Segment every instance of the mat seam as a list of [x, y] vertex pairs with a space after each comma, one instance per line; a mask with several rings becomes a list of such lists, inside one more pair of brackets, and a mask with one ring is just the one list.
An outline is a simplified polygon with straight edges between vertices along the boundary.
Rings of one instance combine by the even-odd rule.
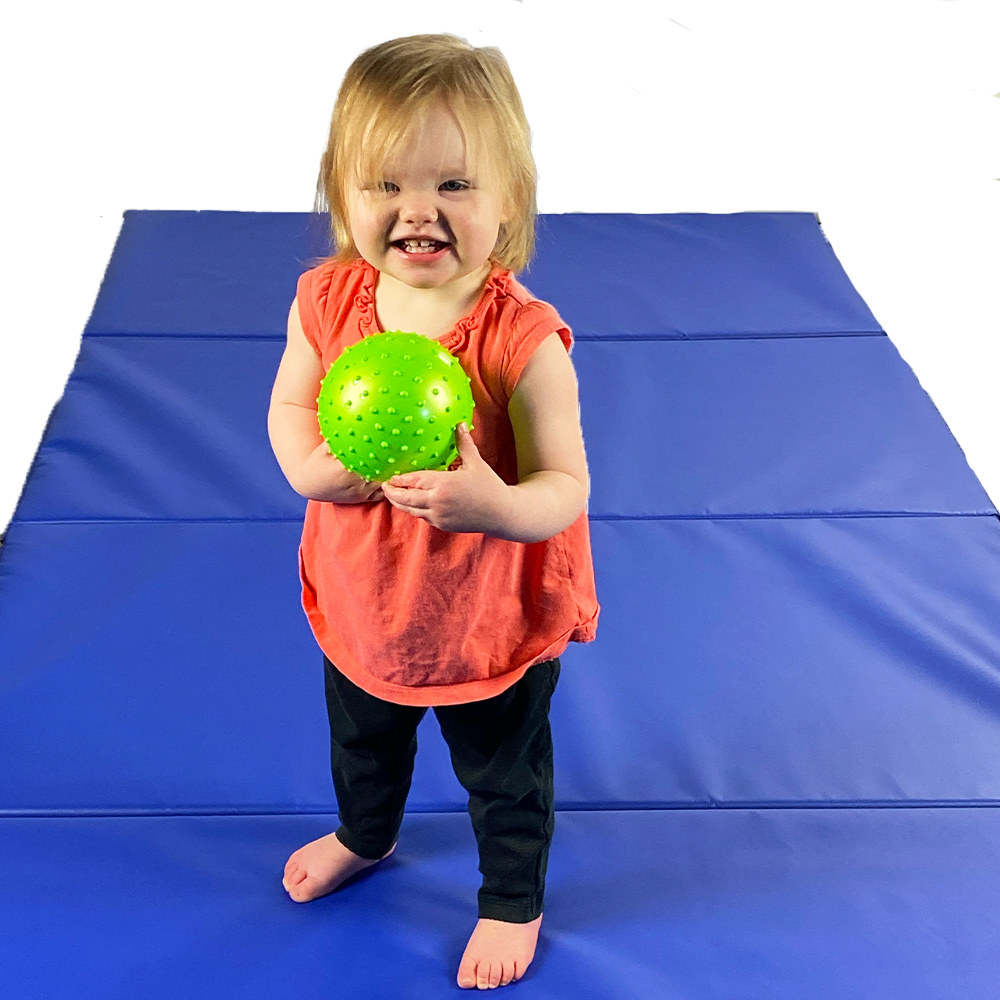
[[[997, 511], [949, 512], [875, 512], [794, 513], [776, 514], [724, 514], [702, 515], [693, 514], [643, 515], [608, 515], [588, 514], [589, 522], [612, 521], [661, 521], [688, 520], [711, 521], [734, 520], [813, 520], [887, 518], [953, 518], [1000, 517]], [[84, 524], [172, 524], [287, 523], [300, 525], [304, 521], [299, 517], [187, 518], [68, 518], [50, 519], [14, 518], [10, 524], [38, 524], [61, 525]]]
[[[669, 803], [619, 803], [609, 804], [579, 803], [556, 803], [555, 812], [614, 812], [745, 811], [943, 809], [1000, 808], [1000, 800], [917, 800], [901, 801], [879, 800], [856, 802], [813, 802], [807, 801], [759, 802]], [[332, 803], [329, 807], [304, 810], [218, 809], [214, 810], [182, 808], [172, 809], [74, 809], [0, 810], [0, 819], [37, 818], [91, 818], [240, 817], [336, 815], [336, 806]], [[407, 813], [424, 815], [467, 814], [466, 806], [457, 805], [441, 809], [407, 806]]]
[[[645, 334], [573, 334], [574, 342], [657, 342], [730, 341], [782, 339], [795, 339], [812, 340], [816, 339], [874, 337], [889, 339], [886, 331], [837, 331], [831, 332], [768, 333], [742, 334], [714, 333], [665, 335]], [[262, 334], [167, 333], [118, 332], [106, 331], [102, 332], [84, 332], [80, 338], [85, 340], [103, 338], [206, 340], [220, 340], [285, 342], [287, 338], [284, 333]]]

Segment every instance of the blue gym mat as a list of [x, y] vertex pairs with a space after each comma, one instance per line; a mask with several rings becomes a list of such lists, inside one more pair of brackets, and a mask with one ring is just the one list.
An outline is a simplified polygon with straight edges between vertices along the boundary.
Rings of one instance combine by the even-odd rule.
[[[992, 996], [998, 974], [995, 847], [1000, 834], [1000, 530], [995, 509], [931, 401], [859, 296], [810, 213], [540, 216], [537, 262], [520, 279], [571, 323], [592, 486], [589, 510], [601, 620], [596, 642], [568, 648], [552, 708], [558, 809], [540, 946], [518, 995], [549, 998], [940, 998]], [[0, 917], [0, 960], [8, 996], [20, 998], [436, 997], [453, 990], [458, 961], [476, 919], [477, 847], [433, 713], [421, 723], [416, 771], [399, 847], [390, 860], [328, 897], [304, 906], [290, 902], [279, 882], [289, 852], [336, 826], [320, 655], [300, 607], [296, 549], [305, 502], [287, 486], [267, 444], [266, 412], [297, 277], [324, 248], [322, 218], [293, 213], [128, 212], [65, 392], [52, 415], [0, 553]]]

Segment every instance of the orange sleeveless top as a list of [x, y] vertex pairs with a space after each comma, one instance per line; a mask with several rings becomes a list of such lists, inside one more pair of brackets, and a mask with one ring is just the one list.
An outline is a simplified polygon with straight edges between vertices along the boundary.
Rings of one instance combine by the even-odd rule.
[[[586, 510], [571, 526], [550, 539], [533, 543], [512, 542], [480, 533], [448, 533], [383, 501], [373, 503], [339, 504], [308, 500], [299, 552], [302, 603], [319, 647], [344, 675], [368, 693], [399, 705], [428, 706], [457, 704], [491, 698], [518, 681], [531, 665], [559, 656], [570, 642], [590, 643], [595, 637], [599, 612]], [[473, 310], [437, 341], [456, 356], [470, 380], [474, 400], [473, 439], [484, 459], [509, 486], [518, 483], [515, 442], [506, 407], [521, 373], [537, 346], [556, 331], [570, 352], [573, 335], [552, 306], [533, 297], [508, 271], [495, 265]], [[347, 265], [322, 264], [300, 275], [297, 288], [299, 314], [304, 334], [328, 369], [344, 349], [365, 337], [381, 333], [375, 313], [375, 269], [361, 258]]]

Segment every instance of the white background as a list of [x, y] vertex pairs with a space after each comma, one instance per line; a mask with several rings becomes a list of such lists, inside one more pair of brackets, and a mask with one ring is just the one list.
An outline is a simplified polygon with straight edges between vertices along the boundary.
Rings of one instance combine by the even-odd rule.
[[1000, 503], [1000, 361], [1000, 98], [1000, 4], [995, 0], [631, 0], [488, 0], [271, 3], [176, 0], [166, 3], [92, 1], [20, 4], [5, 15], [0, 74], [3, 86], [3, 286], [0, 290], [0, 529], [8, 525], [51, 409], [62, 394], [125, 209], [310, 211], [334, 97], [348, 63], [365, 47], [392, 37], [441, 30], [502, 49], [513, 69], [533, 130], [541, 212], [721, 212], [786, 210], [815, 212], [849, 276], [941, 412], [994, 503]]

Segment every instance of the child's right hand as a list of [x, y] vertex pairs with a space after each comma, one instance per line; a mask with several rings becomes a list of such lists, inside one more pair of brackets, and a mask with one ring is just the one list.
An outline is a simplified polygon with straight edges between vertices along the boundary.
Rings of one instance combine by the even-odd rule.
[[381, 482], [368, 482], [359, 475], [352, 472], [341, 465], [346, 484], [341, 490], [340, 498], [334, 502], [352, 504], [370, 502], [374, 503], [384, 499]]
[[358, 479], [364, 484], [368, 494], [362, 502], [377, 502], [384, 499], [384, 493], [382, 489], [382, 484], [378, 482], [365, 482], [359, 475]]
[[338, 458], [330, 453], [328, 443], [324, 440], [308, 455], [299, 473], [299, 481], [303, 486], [300, 492], [311, 499], [330, 502], [349, 504], [381, 501], [384, 497], [380, 482], [368, 482], [359, 475], [348, 470]]

